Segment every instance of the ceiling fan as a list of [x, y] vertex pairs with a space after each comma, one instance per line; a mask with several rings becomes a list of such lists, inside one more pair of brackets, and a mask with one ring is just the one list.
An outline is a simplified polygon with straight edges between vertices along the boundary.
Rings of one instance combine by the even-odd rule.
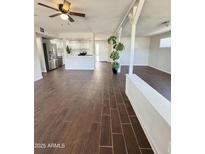
[[60, 15], [61, 15], [61, 18], [65, 20], [67, 20], [67, 18], [70, 22], [74, 22], [74, 20], [70, 15], [74, 16], [85, 17], [85, 14], [83, 13], [81, 13], [70, 11], [71, 3], [65, 0], [64, 0], [62, 4], [58, 4], [58, 9], [56, 8], [54, 8], [45, 4], [41, 3], [39, 3], [37, 4], [51, 9], [52, 9], [56, 11], [58, 11], [58, 13], [48, 16], [52, 18]]

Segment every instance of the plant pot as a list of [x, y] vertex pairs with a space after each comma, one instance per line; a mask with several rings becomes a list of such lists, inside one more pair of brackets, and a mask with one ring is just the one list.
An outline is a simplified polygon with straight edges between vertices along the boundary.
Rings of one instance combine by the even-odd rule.
[[113, 74], [117, 74], [117, 70], [114, 68], [112, 68]]

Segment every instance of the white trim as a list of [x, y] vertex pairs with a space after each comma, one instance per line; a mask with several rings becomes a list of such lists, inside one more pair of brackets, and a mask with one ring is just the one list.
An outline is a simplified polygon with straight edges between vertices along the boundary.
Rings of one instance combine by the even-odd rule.
[[127, 73], [126, 78], [126, 88], [125, 92], [127, 96], [130, 101], [132, 106], [147, 137], [151, 145], [151, 146], [155, 153], [161, 154], [170, 153], [171, 130], [171, 103], [154, 89], [136, 75], [134, 74], [128, 75]]
[[136, 26], [138, 22], [139, 17], [141, 13], [144, 3], [144, 0], [139, 0], [138, 5], [133, 7], [132, 14], [132, 16], [130, 13], [131, 27], [131, 40], [130, 55], [129, 73], [129, 74], [133, 74], [134, 57], [135, 43]]
[[[122, 41], [121, 40], [122, 31], [122, 27], [120, 27], [118, 34], [118, 42]], [[120, 57], [118, 60], [119, 66], [118, 73], [122, 72], [121, 71], [121, 68]]]
[[[131, 40], [130, 55], [130, 59], [129, 63], [130, 61], [129, 66], [129, 74], [133, 74], [133, 70], [134, 60], [134, 55], [135, 41], [136, 26], [136, 23], [132, 22], [131, 29]], [[133, 10], [133, 15], [134, 13], [135, 11], [136, 13], [135, 9], [136, 11], [136, 7], [134, 7]]]
[[159, 93], [153, 88], [143, 80], [135, 74], [127, 75], [127, 77], [136, 85], [134, 86], [140, 87], [140, 90], [141, 92], [152, 105], [164, 119], [171, 127], [171, 105], [170, 101], [163, 96]]
[[[147, 64], [135, 64], [132, 66], [150, 66]], [[121, 64], [121, 66], [129, 66], [129, 64]]]
[[[171, 75], [171, 72], [166, 71], [162, 69], [158, 68], [157, 67], [146, 64], [134, 64], [134, 66], [146, 66], [151, 67], [160, 71]], [[129, 64], [121, 64], [121, 66], [129, 66]]]
[[132, 23], [133, 21], [136, 25], [138, 22], [138, 20], [142, 11], [142, 10], [144, 3], [145, 0], [139, 0], [137, 7], [134, 6], [133, 9], [134, 9], [133, 14], [133, 18], [132, 21], [133, 19]]
[[152, 36], [161, 34], [167, 32], [171, 31], [171, 26], [170, 25], [167, 27], [160, 28], [150, 33], [144, 35], [147, 36]]
[[127, 17], [128, 17], [131, 10], [134, 6], [136, 2], [136, 0], [133, 0], [128, 9], [127, 10], [126, 14], [125, 15], [120, 23], [115, 31], [116, 34], [120, 28], [121, 27], [123, 27], [123, 25]]
[[64, 69], [67, 70], [72, 70], [73, 71], [78, 70], [82, 70], [85, 71], [83, 70], [93, 71], [96, 69], [94, 68], [72, 68], [68, 67]]
[[44, 78], [43, 77], [42, 75], [40, 76], [38, 76], [34, 78], [34, 82], [37, 81]]
[[167, 71], [154, 66], [148, 65], [148, 66], [158, 70], [169, 74], [172, 75], [170, 74], [172, 73]]

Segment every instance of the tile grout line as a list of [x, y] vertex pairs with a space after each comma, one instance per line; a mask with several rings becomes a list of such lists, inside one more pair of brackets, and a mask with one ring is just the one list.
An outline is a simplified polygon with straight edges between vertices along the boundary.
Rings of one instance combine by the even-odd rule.
[[136, 117], [136, 115], [127, 115], [130, 117]]
[[[137, 142], [138, 147], [141, 153], [142, 154], [142, 152], [140, 148], [139, 142], [135, 133], [134, 130], [132, 123], [131, 121], [131, 126], [135, 139]], [[130, 120], [130, 117], [129, 118]]]
[[152, 150], [152, 148], [139, 148], [143, 150], [143, 149], [148, 150]]
[[105, 147], [109, 148], [113, 148], [113, 146], [101, 146], [101, 145], [98, 147], [104, 147], [107, 148]]
[[[110, 135], [111, 135], [111, 142], [112, 142], [112, 129], [111, 129], [111, 112], [110, 115], [109, 114], [103, 114], [103, 106], [104, 106], [104, 93], [105, 93], [105, 89], [103, 89], [103, 95], [102, 95], [101, 123], [102, 123], [102, 118], [103, 116], [106, 116], [110, 118], [110, 130], [111, 132], [110, 132]], [[99, 145], [99, 149], [100, 149], [100, 147], [109, 147], [109, 148], [112, 148], [113, 151], [113, 148], [112, 147], [114, 146], [111, 145], [111, 146], [104, 146], [104, 145], [102, 145], [101, 144]], [[101, 132], [100, 132], [100, 141], [101, 141]], [[100, 150], [99, 150], [99, 153], [100, 153]], [[106, 87], [105, 87], [106, 88]], [[110, 105], [110, 104], [109, 104]], [[102, 126], [101, 126], [102, 127]], [[111, 143], [112, 144], [112, 143]]]
[[[119, 113], [119, 109], [117, 105], [117, 98], [116, 100], [116, 104], [118, 115], [120, 122], [120, 123], [122, 134], [123, 139], [126, 153], [128, 154], [127, 146], [126, 143], [124, 135], [124, 131], [122, 127], [121, 119]], [[116, 94], [115, 91], [114, 93]]]
[[101, 131], [102, 127], [102, 116], [103, 104], [102, 104], [104, 99], [103, 96], [104, 92], [105, 91], [101, 92], [101, 102], [102, 106], [101, 107], [101, 113], [100, 122], [101, 120], [100, 127], [100, 132], [99, 143], [99, 147], [98, 150], [99, 148], [98, 154], [100, 154], [101, 138], [101, 134], [102, 130]]
[[111, 131], [112, 145], [112, 153], [114, 154], [114, 140], [113, 136], [112, 123], [112, 117], [111, 108], [110, 108], [111, 122]]
[[[138, 147], [141, 154], [142, 154], [142, 151], [141, 151], [138, 139], [134, 131], [134, 129], [132, 123], [132, 122], [129, 115], [126, 107], [125, 108], [125, 109], [127, 113], [130, 123], [132, 129], [135, 139], [137, 142]], [[124, 106], [125, 106], [125, 102], [123, 97]], [[121, 92], [120, 93], [121, 95]], [[130, 102], [129, 101], [129, 103], [130, 103]]]
[[[126, 125], [131, 124], [129, 123], [120, 123]], [[130, 119], [129, 118], [129, 120], [130, 120]]]
[[[109, 88], [109, 93], [108, 91], [109, 95], [109, 103], [110, 117], [110, 123], [111, 137], [112, 151], [113, 154], [114, 154], [114, 147], [113, 149], [114, 145], [113, 147], [113, 141], [112, 128], [112, 117], [110, 103], [110, 86]], [[108, 86], [109, 86], [109, 85], [108, 84]]]
[[122, 133], [112, 133], [113, 135], [117, 134], [115, 135], [122, 135]]
[[[119, 91], [123, 101], [123, 104], [125, 108], [125, 111], [126, 111], [130, 123], [123, 123], [123, 124], [131, 124], [131, 120], [130, 121], [129, 115], [127, 109], [123, 96], [122, 96], [121, 91]], [[119, 88], [119, 87], [118, 87]], [[118, 90], [119, 90], [119, 89]]]

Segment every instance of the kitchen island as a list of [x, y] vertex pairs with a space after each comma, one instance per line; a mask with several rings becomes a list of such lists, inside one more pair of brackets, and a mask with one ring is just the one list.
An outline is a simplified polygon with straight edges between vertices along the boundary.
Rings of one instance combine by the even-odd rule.
[[65, 58], [65, 69], [72, 70], [94, 70], [95, 68], [95, 57], [92, 55], [87, 55], [83, 56], [75, 55], [67, 54]]

